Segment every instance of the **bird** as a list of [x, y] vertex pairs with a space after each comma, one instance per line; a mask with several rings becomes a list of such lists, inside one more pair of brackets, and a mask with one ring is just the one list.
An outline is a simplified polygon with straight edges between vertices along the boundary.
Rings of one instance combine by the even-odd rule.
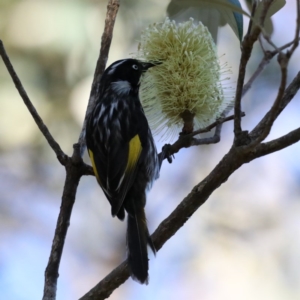
[[96, 179], [103, 191], [111, 206], [111, 214], [121, 220], [125, 219], [125, 211], [127, 215], [127, 260], [131, 277], [142, 284], [148, 284], [149, 277], [148, 273], [149, 267], [147, 246], [149, 245], [155, 255], [156, 251], [148, 230], [145, 212], [146, 198], [146, 193], [151, 187], [153, 183], [159, 176], [161, 160], [158, 155], [153, 137], [139, 97], [139, 91], [141, 78], [148, 69], [154, 67], [160, 63], [146, 62], [129, 58], [116, 61], [105, 70], [100, 80], [99, 90], [95, 105], [87, 120], [86, 131], [86, 145]]

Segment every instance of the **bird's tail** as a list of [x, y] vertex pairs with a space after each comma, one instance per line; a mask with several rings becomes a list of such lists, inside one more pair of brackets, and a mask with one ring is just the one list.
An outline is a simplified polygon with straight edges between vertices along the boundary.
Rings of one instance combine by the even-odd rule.
[[131, 277], [136, 280], [143, 284], [143, 283], [148, 284], [148, 256], [147, 245], [149, 245], [155, 254], [155, 249], [148, 231], [144, 207], [136, 204], [132, 199], [130, 212], [128, 212], [127, 242], [128, 252], [128, 264], [130, 269]]

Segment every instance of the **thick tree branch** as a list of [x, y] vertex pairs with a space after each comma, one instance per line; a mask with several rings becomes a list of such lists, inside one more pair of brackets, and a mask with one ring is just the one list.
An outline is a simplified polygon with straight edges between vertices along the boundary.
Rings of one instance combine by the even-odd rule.
[[15, 86], [28, 109], [34, 120], [50, 146], [55, 153], [58, 159], [62, 165], [65, 165], [67, 161], [67, 156], [62, 150], [57, 142], [56, 142], [36, 110], [28, 96], [20, 80], [13, 67], [7, 54], [2, 41], [0, 39], [0, 54], [5, 65], [15, 85]]

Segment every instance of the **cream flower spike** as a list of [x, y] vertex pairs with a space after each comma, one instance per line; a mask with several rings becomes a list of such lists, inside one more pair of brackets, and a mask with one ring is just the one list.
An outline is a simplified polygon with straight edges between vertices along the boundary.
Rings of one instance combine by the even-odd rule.
[[166, 18], [165, 22], [149, 25], [142, 33], [136, 57], [141, 60], [156, 62], [161, 62], [161, 64], [149, 70], [141, 79], [140, 98], [151, 128], [155, 134], [161, 134], [164, 140], [173, 138], [181, 131], [185, 133], [191, 132], [195, 129], [203, 128], [216, 120], [226, 108], [232, 105], [233, 97], [224, 97], [221, 75], [230, 71], [226, 64], [221, 69], [214, 42], [208, 30], [201, 22], [195, 24], [193, 19], [179, 24]]

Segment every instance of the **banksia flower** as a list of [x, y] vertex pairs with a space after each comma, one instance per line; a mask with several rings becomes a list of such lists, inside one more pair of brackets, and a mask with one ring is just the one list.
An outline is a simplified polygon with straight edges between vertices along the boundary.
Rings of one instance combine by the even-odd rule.
[[177, 132], [189, 133], [196, 129], [202, 128], [215, 121], [228, 106], [233, 99], [225, 99], [220, 78], [221, 74], [221, 69], [213, 40], [208, 30], [201, 22], [195, 24], [193, 20], [177, 24], [167, 18], [165, 22], [151, 25], [142, 32], [137, 55], [138, 59], [162, 63], [145, 74], [141, 81], [140, 98], [150, 125], [154, 133], [162, 133], [165, 138], [173, 137]]

